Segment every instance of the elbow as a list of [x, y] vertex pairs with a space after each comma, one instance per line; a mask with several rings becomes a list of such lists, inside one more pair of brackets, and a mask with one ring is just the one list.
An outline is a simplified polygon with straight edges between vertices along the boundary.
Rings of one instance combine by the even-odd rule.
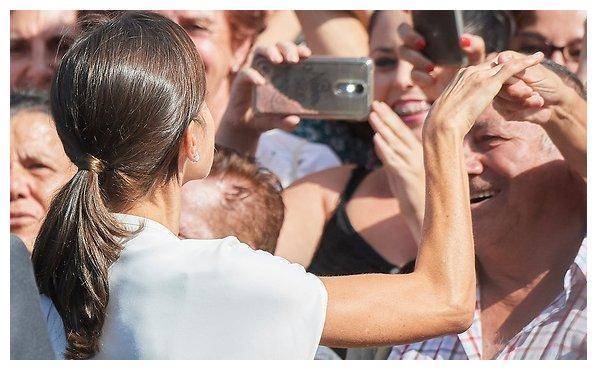
[[476, 279], [468, 279], [465, 281], [449, 281], [449, 282], [433, 280], [427, 280], [426, 286], [431, 288], [429, 294], [432, 298], [433, 303], [429, 305], [430, 312], [437, 320], [438, 328], [441, 333], [436, 333], [436, 336], [448, 334], [461, 333], [467, 330], [472, 324], [476, 306]]
[[447, 324], [447, 328], [450, 333], [461, 333], [467, 330], [472, 325], [475, 309], [476, 300], [474, 295], [468, 295], [464, 296], [461, 294], [457, 296], [446, 297], [443, 309], [444, 316]]
[[472, 325], [474, 313], [474, 307], [472, 308], [461, 306], [451, 306], [446, 309], [447, 315], [446, 315], [448, 326], [449, 332], [454, 333], [461, 333], [465, 331]]
[[445, 334], [461, 333], [465, 331], [472, 325], [476, 303], [476, 294], [475, 283], [471, 286], [464, 289], [443, 289], [439, 291], [435, 289], [437, 316], [442, 322], [441, 326]]

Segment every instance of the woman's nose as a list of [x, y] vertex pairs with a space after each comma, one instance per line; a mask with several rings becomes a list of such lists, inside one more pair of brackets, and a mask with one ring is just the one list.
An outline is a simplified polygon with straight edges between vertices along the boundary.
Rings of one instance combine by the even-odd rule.
[[394, 83], [399, 89], [403, 90], [407, 90], [414, 87], [414, 83], [413, 83], [411, 74], [413, 66], [403, 61], [399, 61]]

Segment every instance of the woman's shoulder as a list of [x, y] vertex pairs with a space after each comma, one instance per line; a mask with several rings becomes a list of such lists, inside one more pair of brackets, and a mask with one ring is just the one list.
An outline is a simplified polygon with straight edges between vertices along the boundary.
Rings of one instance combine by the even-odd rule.
[[[236, 237], [230, 236], [222, 239], [212, 240], [191, 240], [191, 239], [180, 241], [184, 249], [188, 249], [189, 257], [197, 252], [204, 258], [210, 261], [210, 266], [215, 269], [218, 269], [220, 274], [228, 275], [228, 277], [240, 277], [244, 274], [253, 277], [257, 278], [261, 276], [275, 276], [282, 277], [282, 275], [298, 277], [300, 279], [307, 279], [309, 276], [302, 265], [291, 262], [283, 258], [262, 250], [255, 250], [240, 241]], [[246, 281], [246, 276], [240, 279]]]
[[240, 242], [236, 237], [231, 236], [222, 239], [200, 240], [190, 239], [174, 241], [168, 245], [141, 250], [135, 253], [124, 253], [115, 264], [111, 278], [120, 280], [124, 279], [151, 286], [155, 284], [162, 285], [169, 281], [194, 285], [203, 284], [210, 280], [218, 279], [219, 284], [230, 289], [251, 289], [256, 286], [272, 288], [286, 284], [303, 285], [318, 285], [318, 278], [306, 272], [303, 266], [288, 261], [282, 257], [274, 256], [268, 252], [259, 250], [254, 250], [244, 243]]

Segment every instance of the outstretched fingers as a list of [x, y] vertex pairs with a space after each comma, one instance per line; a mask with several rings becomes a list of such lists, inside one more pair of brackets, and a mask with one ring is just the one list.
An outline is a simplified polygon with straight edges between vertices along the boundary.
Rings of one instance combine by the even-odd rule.
[[514, 58], [496, 66], [492, 68], [495, 71], [497, 71], [493, 77], [496, 80], [502, 85], [511, 78], [517, 74], [522, 72], [526, 69], [540, 63], [544, 56], [542, 52], [537, 52], [535, 54], [518, 58]]

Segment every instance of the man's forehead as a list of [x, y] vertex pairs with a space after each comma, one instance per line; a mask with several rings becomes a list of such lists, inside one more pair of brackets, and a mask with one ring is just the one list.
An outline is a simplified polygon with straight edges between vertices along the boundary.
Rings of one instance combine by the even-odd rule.
[[537, 126], [529, 122], [513, 121], [507, 120], [491, 107], [483, 112], [477, 119], [471, 131], [490, 130], [500, 129], [500, 132], [505, 132], [513, 134], [522, 134], [529, 133], [535, 129]]

